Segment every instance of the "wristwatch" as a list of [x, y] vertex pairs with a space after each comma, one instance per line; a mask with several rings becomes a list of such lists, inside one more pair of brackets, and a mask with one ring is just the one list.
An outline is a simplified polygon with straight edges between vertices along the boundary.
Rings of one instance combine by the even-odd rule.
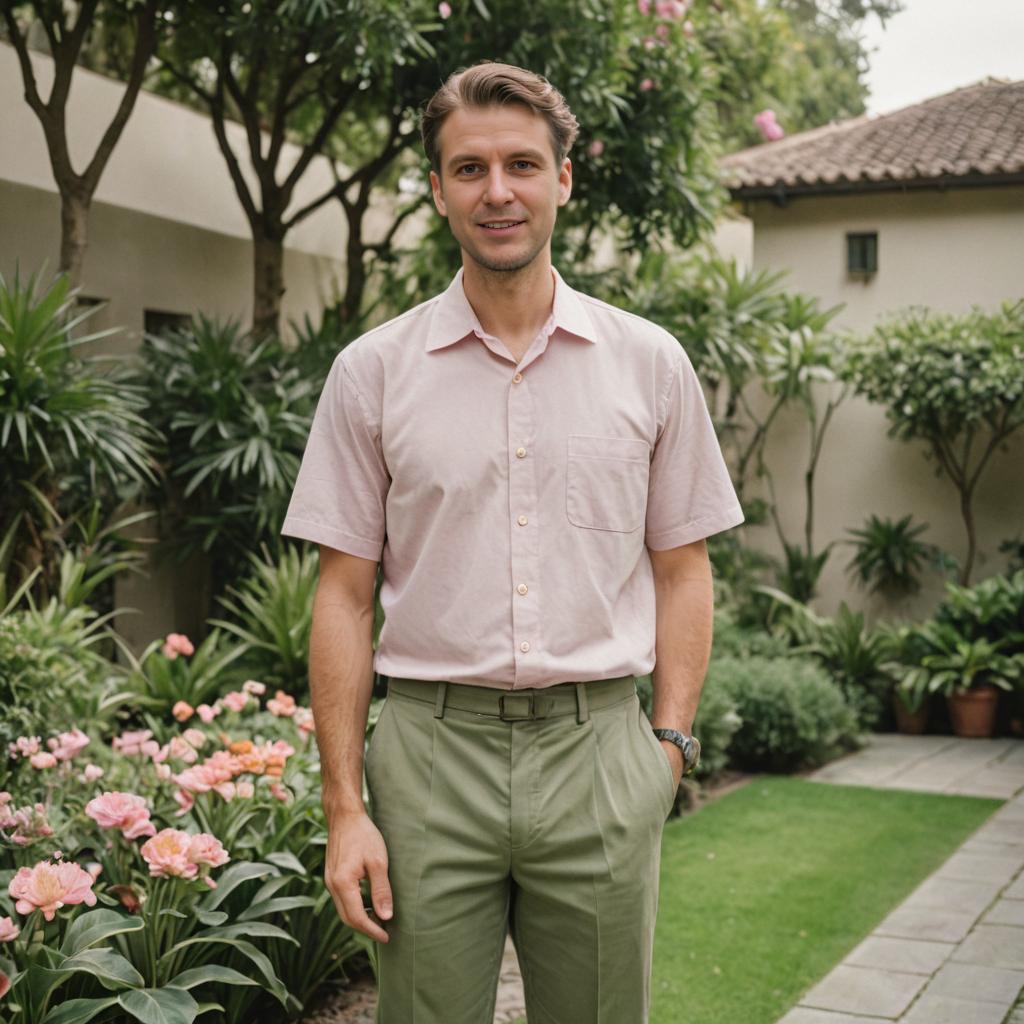
[[653, 728], [654, 735], [660, 740], [667, 740], [673, 743], [683, 752], [684, 766], [683, 774], [687, 775], [693, 772], [700, 762], [700, 744], [696, 737], [686, 735], [676, 730], [667, 728]]

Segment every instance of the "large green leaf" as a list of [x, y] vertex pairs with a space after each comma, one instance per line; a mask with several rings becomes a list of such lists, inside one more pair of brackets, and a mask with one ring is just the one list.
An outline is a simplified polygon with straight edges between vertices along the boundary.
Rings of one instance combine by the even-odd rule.
[[242, 862], [230, 866], [219, 876], [216, 889], [212, 890], [200, 905], [202, 910], [214, 910], [235, 889], [245, 881], [271, 874], [277, 875], [280, 870], [272, 865], [260, 862]]
[[100, 941], [113, 935], [142, 930], [146, 925], [141, 917], [130, 916], [107, 909], [96, 909], [83, 914], [74, 920], [68, 929], [60, 949], [66, 955], [76, 954]]
[[311, 907], [315, 905], [316, 899], [310, 896], [291, 896], [271, 899], [252, 904], [237, 916], [237, 921], [249, 921], [275, 913], [302, 907]]
[[60, 967], [60, 971], [75, 972], [86, 972], [97, 978], [106, 988], [117, 989], [127, 986], [141, 988], [145, 983], [143, 977], [125, 957], [111, 948], [86, 949], [65, 960]]
[[210, 983], [220, 983], [232, 985], [258, 985], [257, 981], [232, 968], [215, 964], [209, 964], [183, 971], [167, 983], [169, 986], [185, 989], [190, 989], [199, 985]]
[[81, 998], [64, 1001], [59, 1006], [51, 1008], [41, 1024], [86, 1024], [102, 1011], [117, 1003], [117, 996], [103, 998]]
[[118, 998], [119, 1005], [144, 1024], [192, 1024], [199, 1011], [198, 1004], [185, 989], [165, 987], [158, 989], [145, 989], [122, 993]]

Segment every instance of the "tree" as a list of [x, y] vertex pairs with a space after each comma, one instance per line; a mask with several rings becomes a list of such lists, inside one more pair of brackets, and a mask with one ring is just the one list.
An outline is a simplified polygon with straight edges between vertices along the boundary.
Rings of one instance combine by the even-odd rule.
[[1008, 448], [1007, 439], [1024, 425], [1024, 298], [989, 315], [977, 307], [962, 317], [915, 308], [880, 324], [873, 333], [851, 347], [842, 375], [853, 383], [856, 393], [885, 406], [890, 435], [904, 441], [921, 440], [926, 444], [925, 456], [935, 462], [937, 475], [946, 474], [957, 488], [968, 544], [960, 576], [961, 586], [969, 583], [977, 548], [973, 501], [977, 485], [995, 450]]
[[[61, 198], [61, 244], [59, 269], [67, 273], [71, 287], [79, 285], [87, 242], [89, 207], [103, 172], [131, 114], [158, 38], [158, 0], [101, 0], [83, 0], [76, 4], [66, 4], [56, 0], [0, 0], [0, 9], [10, 42], [17, 53], [25, 91], [25, 98], [43, 128], [54, 178]], [[88, 36], [102, 19], [107, 21], [113, 32], [128, 36], [131, 55], [127, 70], [125, 91], [88, 164], [80, 174], [74, 170], [68, 147], [67, 106], [73, 75]], [[29, 54], [28, 36], [33, 24], [42, 27], [54, 65], [54, 79], [48, 99], [41, 97]]]

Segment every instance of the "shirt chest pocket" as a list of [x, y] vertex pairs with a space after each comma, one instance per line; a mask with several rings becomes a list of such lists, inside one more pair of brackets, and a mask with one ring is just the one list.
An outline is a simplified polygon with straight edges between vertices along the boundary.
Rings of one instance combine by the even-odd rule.
[[632, 532], [642, 527], [645, 520], [650, 461], [648, 443], [642, 439], [585, 435], [568, 435], [566, 490], [566, 514], [571, 523], [582, 528], [620, 532]]

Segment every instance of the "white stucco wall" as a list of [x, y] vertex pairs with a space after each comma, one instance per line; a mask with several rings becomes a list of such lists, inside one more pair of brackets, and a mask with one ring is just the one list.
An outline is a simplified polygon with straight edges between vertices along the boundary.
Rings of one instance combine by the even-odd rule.
[[[823, 307], [846, 303], [835, 324], [859, 332], [869, 330], [884, 315], [913, 303], [951, 312], [967, 311], [973, 303], [992, 310], [1004, 299], [1024, 297], [1024, 187], [797, 198], [782, 209], [767, 201], [747, 205], [754, 224], [754, 268], [787, 269], [786, 287], [818, 297]], [[955, 487], [923, 457], [924, 446], [889, 440], [883, 409], [852, 397], [836, 412], [825, 441], [816, 490], [815, 541], [819, 548], [833, 539], [846, 539], [846, 528], [860, 528], [870, 513], [896, 518], [908, 513], [931, 525], [924, 537], [963, 560], [967, 545]], [[979, 551], [972, 579], [977, 580], [1002, 570], [1006, 559], [996, 551], [1000, 542], [1024, 532], [1024, 436], [1017, 435], [1006, 452], [996, 453], [978, 488], [975, 502]], [[795, 411], [778, 422], [768, 448], [785, 529], [792, 543], [801, 538], [803, 523], [803, 477], [809, 452], [805, 418]], [[854, 590], [843, 572], [853, 550], [843, 545], [834, 551], [823, 577], [817, 609], [833, 615], [841, 599], [874, 615], [895, 610]], [[852, 231], [878, 231], [879, 272], [867, 283], [846, 277], [845, 234]], [[912, 616], [927, 614], [942, 594], [942, 583], [934, 576], [924, 593], [898, 610]], [[760, 545], [776, 554], [781, 550], [770, 526], [749, 531]]]

